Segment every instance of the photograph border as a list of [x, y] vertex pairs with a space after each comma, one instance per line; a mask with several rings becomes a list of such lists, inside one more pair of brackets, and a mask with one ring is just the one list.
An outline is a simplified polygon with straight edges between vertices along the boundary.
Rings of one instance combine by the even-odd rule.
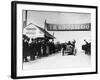
[[[26, 78], [33, 78], [44, 77], [48, 77], [63, 76], [74, 75], [78, 75], [93, 74], [97, 74], [98, 72], [98, 44], [97, 46], [98, 42], [98, 7], [96, 6], [82, 5], [67, 4], [63, 4], [53, 3], [47, 3], [37, 2], [33, 2], [19, 1], [12, 1], [11, 4], [11, 78], [15, 79]], [[32, 75], [28, 76], [24, 76], [18, 77], [17, 74], [17, 4], [26, 4], [30, 5], [28, 4], [35, 5], [43, 5], [48, 6], [46, 5], [50, 6], [54, 6], [65, 7], [74, 7], [85, 8], [89, 8], [97, 10], [96, 11], [96, 35], [95, 33], [96, 37], [95, 40], [96, 38], [96, 47], [95, 45], [96, 53], [96, 66], [95, 64], [96, 67], [95, 72], [91, 72], [77, 73], [72, 73], [66, 74], [68, 73], [64, 74], [66, 73], [62, 74], [54, 74], [46, 75], [42, 75], [32, 76], [34, 75], [30, 76]]]

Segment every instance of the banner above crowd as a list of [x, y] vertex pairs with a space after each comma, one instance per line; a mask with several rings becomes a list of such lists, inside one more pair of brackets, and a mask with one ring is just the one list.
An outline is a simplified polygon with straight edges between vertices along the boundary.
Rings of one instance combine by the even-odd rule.
[[81, 24], [54, 24], [46, 23], [46, 27], [48, 31], [90, 31], [91, 29], [91, 23]]

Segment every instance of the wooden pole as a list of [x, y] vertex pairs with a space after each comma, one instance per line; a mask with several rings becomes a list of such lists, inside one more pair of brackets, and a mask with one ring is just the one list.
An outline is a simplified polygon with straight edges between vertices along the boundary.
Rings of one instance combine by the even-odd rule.
[[25, 12], [25, 28], [27, 25], [27, 9]]

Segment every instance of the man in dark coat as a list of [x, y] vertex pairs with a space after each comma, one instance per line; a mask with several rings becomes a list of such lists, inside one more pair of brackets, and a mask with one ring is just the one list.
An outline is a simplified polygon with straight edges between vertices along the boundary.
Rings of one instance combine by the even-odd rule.
[[91, 52], [91, 43], [89, 43], [85, 40], [84, 40], [86, 44], [84, 45], [82, 45], [82, 49], [85, 50], [85, 54], [89, 54], [90, 56]]
[[29, 61], [27, 60], [27, 56], [29, 55], [29, 46], [28, 42], [29, 40], [28, 39], [24, 39], [23, 42], [23, 62], [25, 58], [25, 62]]
[[38, 58], [41, 57], [41, 42], [39, 40], [37, 43], [37, 47], [36, 45], [37, 49], [37, 56]]
[[65, 42], [62, 46], [62, 54], [64, 57], [64, 52], [66, 49], [66, 47]]
[[31, 60], [34, 60], [35, 58], [35, 43], [34, 39], [31, 39], [32, 41], [30, 45], [30, 50]]

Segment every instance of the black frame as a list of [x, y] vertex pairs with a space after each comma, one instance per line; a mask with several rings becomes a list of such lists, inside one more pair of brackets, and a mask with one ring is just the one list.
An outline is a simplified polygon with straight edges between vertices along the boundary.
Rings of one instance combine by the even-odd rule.
[[[74, 75], [78, 75], [93, 74], [97, 74], [98, 72], [98, 53], [97, 55], [98, 51], [98, 46], [97, 48], [98, 44], [97, 46], [98, 42], [98, 24], [97, 26], [98, 22], [98, 7], [96, 6], [80, 5], [76, 5], [68, 4], [64, 4], [50, 3], [45, 3], [35, 2], [31, 2], [17, 1], [12, 1], [11, 4], [11, 78], [15, 79], [26, 78], [34, 78], [43, 77], [47, 77], [62, 76]], [[73, 73], [65, 74], [67, 73], [62, 74], [58, 74], [44, 75], [30, 76], [23, 76], [19, 77], [15, 76], [17, 75], [17, 66], [16, 68], [17, 64], [17, 57], [16, 59], [17, 51], [17, 46], [16, 48], [17, 41], [16, 37], [18, 36], [16, 36], [17, 32], [17, 4], [25, 4], [40, 5], [44, 5], [55, 6], [68, 7], [72, 7], [87, 8], [91, 8], [96, 9], [96, 49], [95, 47], [96, 51], [96, 71], [95, 72], [91, 72], [77, 73]]]

